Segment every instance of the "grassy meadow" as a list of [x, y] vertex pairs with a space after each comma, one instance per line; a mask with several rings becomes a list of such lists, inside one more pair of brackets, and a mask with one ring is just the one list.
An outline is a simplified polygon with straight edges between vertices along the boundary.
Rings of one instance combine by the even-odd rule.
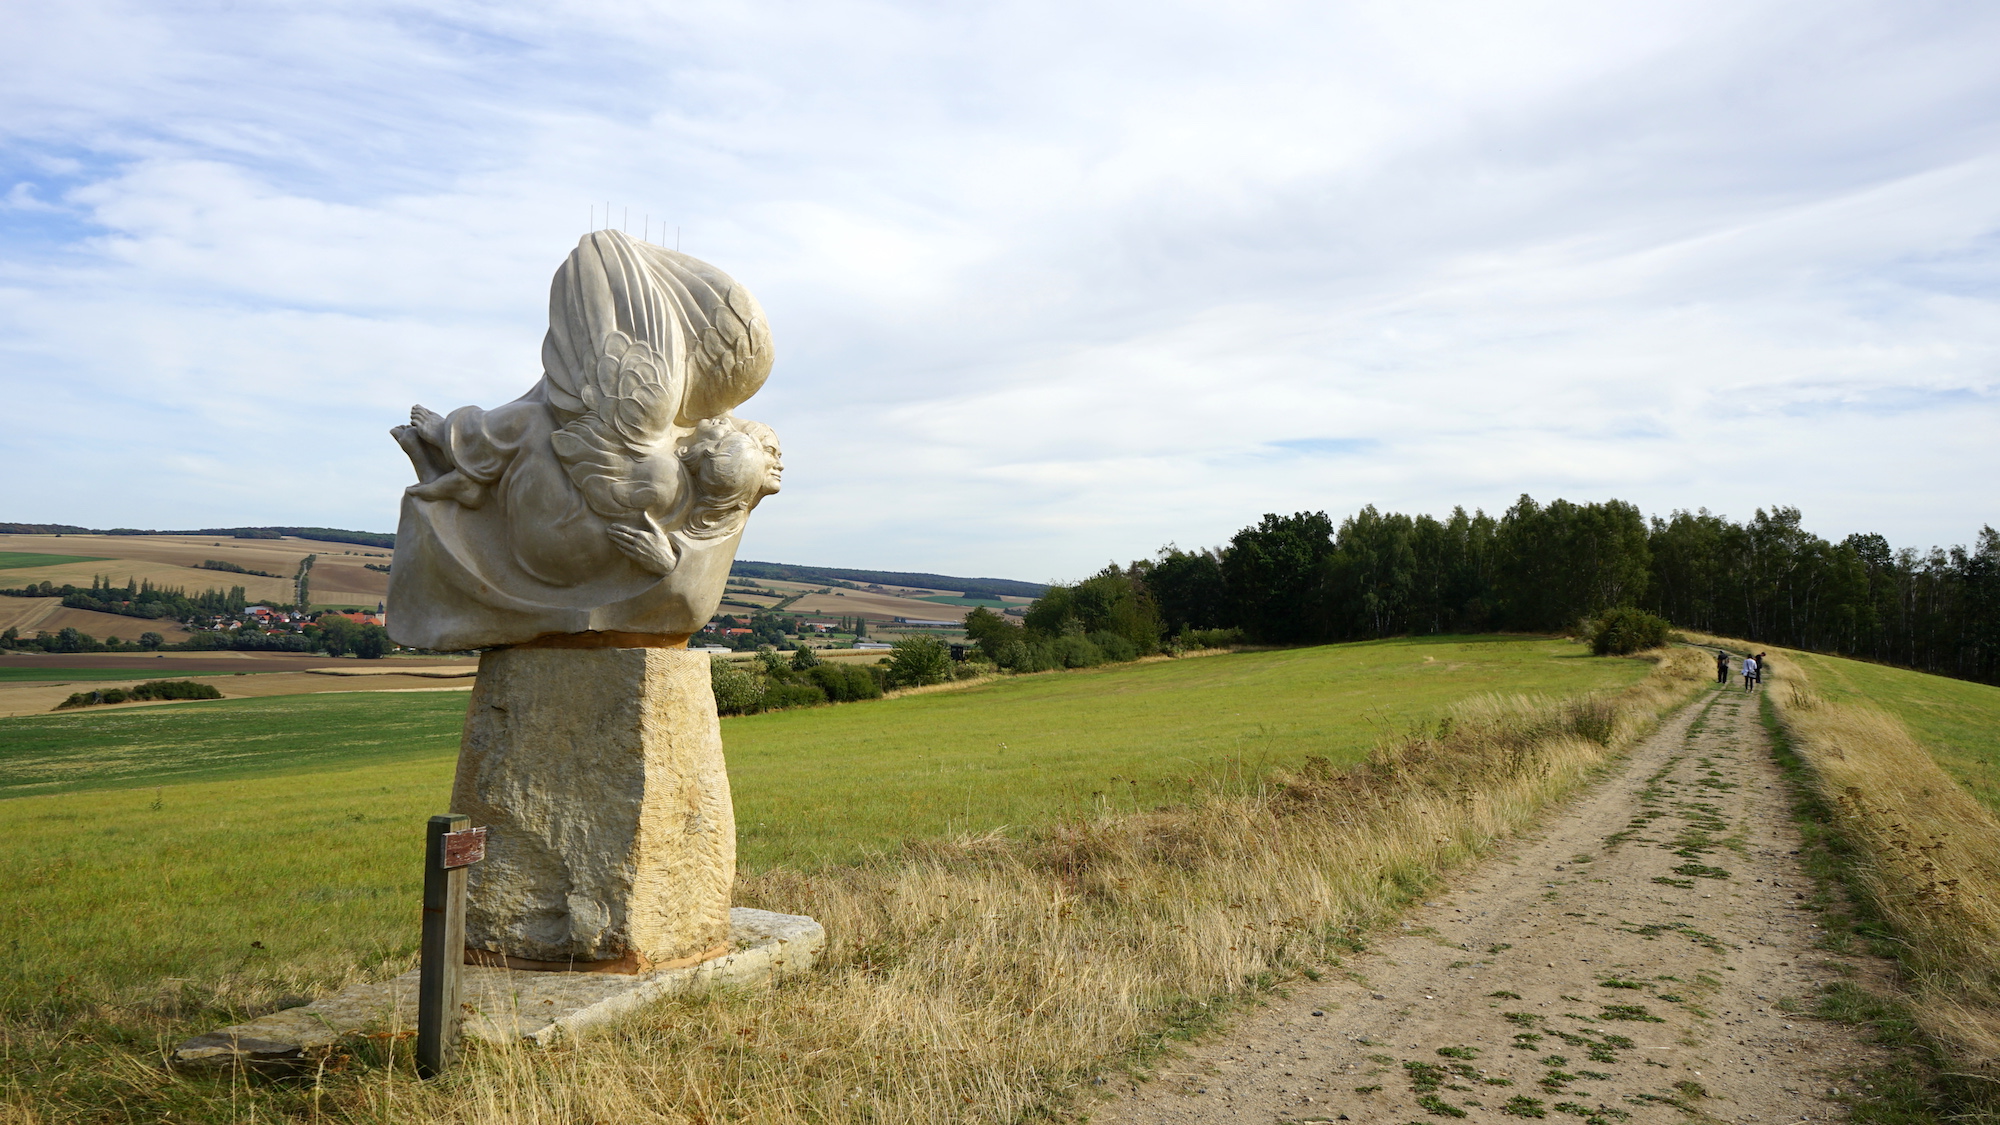
[[1129, 811], [1183, 801], [1191, 788], [1218, 778], [1249, 780], [1317, 754], [1343, 766], [1358, 761], [1379, 741], [1467, 696], [1491, 692], [1563, 695], [1625, 687], [1645, 675], [1643, 663], [1594, 659], [1580, 644], [1544, 638], [1445, 637], [1328, 646], [1101, 667], [1055, 675], [1003, 678], [970, 689], [908, 695], [879, 702], [729, 718], [722, 724], [738, 817], [739, 855], [747, 868], [844, 862], [911, 836], [977, 832], [1035, 824], [1100, 805]]
[[[462, 693], [402, 694], [352, 692], [62, 712], [0, 719], [0, 798], [303, 774], [376, 764], [397, 766], [428, 761], [434, 778], [442, 761], [446, 788], [468, 697]], [[203, 801], [227, 802], [227, 785]], [[8, 818], [7, 806], [0, 806], [0, 824]], [[310, 792], [312, 781], [294, 783]]]
[[1786, 655], [1805, 670], [1817, 695], [1831, 703], [1873, 705], [1900, 719], [1944, 769], [1989, 808], [2000, 812], [2000, 686], [1981, 684], [1861, 661], [1790, 651]]
[[[75, 1109], [140, 1096], [150, 1108], [129, 1120], [212, 1114], [214, 1091], [197, 1081], [134, 1078], [178, 1038], [356, 979], [406, 968], [414, 954], [422, 822], [445, 805], [464, 695], [355, 694], [248, 699], [0, 720], [0, 793], [18, 794], [0, 801], [0, 941], [11, 952], [0, 975], [0, 1095]], [[1533, 693], [1550, 699], [1631, 689], [1652, 670], [1644, 661], [1590, 658], [1581, 646], [1544, 637], [1445, 637], [1203, 657], [1017, 678], [848, 705], [725, 720], [747, 902], [779, 908], [825, 882], [817, 873], [896, 863], [899, 845], [989, 832], [1149, 816], [1235, 793], [1253, 801], [1260, 777], [1319, 756], [1340, 767], [1472, 698]], [[79, 1110], [37, 1120], [97, 1119]]]

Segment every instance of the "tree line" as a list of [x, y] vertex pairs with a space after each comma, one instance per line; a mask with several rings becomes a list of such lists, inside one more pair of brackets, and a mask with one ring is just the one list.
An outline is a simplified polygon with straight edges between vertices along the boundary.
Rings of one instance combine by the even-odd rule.
[[73, 525], [0, 522], [0, 534], [154, 536], [208, 536], [244, 539], [278, 539], [288, 536], [324, 542], [334, 542], [393, 549], [395, 536], [391, 533], [377, 533], [344, 529], [299, 526], [219, 528], [172, 530], [147, 530], [128, 528], [94, 529]]
[[136, 642], [121, 640], [117, 635], [100, 640], [73, 627], [38, 632], [32, 637], [24, 637], [16, 626], [0, 631], [0, 650], [21, 650], [63, 654], [101, 652], [150, 652], [162, 649], [181, 651], [235, 650], [240, 651], [320, 653], [335, 656], [353, 655], [365, 659], [381, 658], [397, 647], [381, 625], [357, 622], [329, 610], [310, 623], [273, 628], [196, 629], [182, 642], [169, 644], [160, 632], [143, 631]]
[[184, 621], [198, 617], [240, 615], [248, 605], [244, 586], [235, 586], [228, 590], [208, 589], [191, 596], [181, 587], [157, 587], [149, 582], [130, 580], [123, 586], [116, 586], [105, 576], [97, 576], [88, 588], [70, 584], [56, 585], [48, 581], [19, 588], [0, 589], [0, 595], [19, 597], [61, 597], [65, 607], [152, 620], [171, 618]]
[[1018, 626], [982, 610], [967, 617], [968, 634], [1000, 665], [1027, 671], [1127, 658], [1173, 643], [1205, 643], [1232, 631], [1259, 643], [1293, 644], [1477, 631], [1577, 632], [1616, 608], [1644, 609], [1682, 627], [1764, 643], [1864, 658], [1981, 682], [2000, 683], [2000, 532], [1984, 526], [1969, 547], [1895, 549], [1879, 534], [1852, 534], [1835, 543], [1805, 530], [1798, 508], [1761, 509], [1741, 523], [1701, 510], [1648, 518], [1629, 502], [1542, 504], [1525, 495], [1497, 517], [1457, 508], [1445, 519], [1365, 508], [1337, 523], [1324, 512], [1268, 514], [1215, 549], [1188, 551], [1169, 544], [1154, 558], [1110, 567], [1076, 585], [1051, 587]]

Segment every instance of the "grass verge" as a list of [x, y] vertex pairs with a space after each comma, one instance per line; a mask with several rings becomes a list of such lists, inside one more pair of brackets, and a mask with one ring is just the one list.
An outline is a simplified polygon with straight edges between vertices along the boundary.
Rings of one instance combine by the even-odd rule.
[[1828, 925], [1834, 945], [1855, 938], [1869, 942], [1873, 952], [1898, 959], [1906, 995], [1882, 998], [1845, 985], [1822, 997], [1822, 1015], [1866, 1023], [1900, 1060], [1880, 1075], [1878, 1101], [1856, 1106], [1856, 1121], [1927, 1121], [1932, 1110], [1954, 1118], [1988, 1119], [2000, 1109], [2000, 819], [1953, 778], [1897, 716], [1858, 701], [1834, 702], [1815, 692], [1811, 674], [1789, 653], [1771, 653], [1774, 681], [1763, 703], [1778, 740], [1779, 760], [1802, 785], [1801, 819], [1807, 827], [1805, 856], [1812, 874], [1847, 888], [1853, 914], [1842, 918], [1833, 899], [1819, 904], [1837, 908]]

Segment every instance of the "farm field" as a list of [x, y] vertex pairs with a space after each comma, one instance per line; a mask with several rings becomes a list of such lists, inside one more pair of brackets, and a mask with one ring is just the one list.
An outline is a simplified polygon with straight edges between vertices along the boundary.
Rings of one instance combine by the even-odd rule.
[[[911, 836], [1031, 824], [1102, 801], [1148, 805], [1174, 799], [1193, 778], [1254, 777], [1312, 754], [1354, 761], [1379, 739], [1467, 695], [1498, 691], [1562, 694], [1620, 686], [1643, 675], [1642, 663], [1593, 659], [1579, 645], [1545, 638], [1434, 638], [1204, 657], [995, 680], [956, 690], [920, 692], [876, 702], [723, 719], [738, 810], [741, 856], [747, 866], [840, 862]], [[213, 778], [298, 773], [371, 761], [438, 759], [441, 779], [448, 774], [466, 701], [440, 693], [364, 691], [375, 683], [461, 686], [385, 670], [366, 680], [306, 673], [192, 678], [263, 698], [116, 707], [0, 720], [0, 794], [155, 786]]]
[[1896, 715], [1928, 749], [1942, 767], [1992, 810], [2000, 811], [2000, 688], [1861, 661], [1788, 650], [1790, 658], [1805, 668], [1817, 693], [1834, 702], [1872, 705]]
[[[229, 784], [276, 775], [305, 775], [366, 765], [441, 760], [448, 775], [466, 705], [465, 695], [344, 693], [328, 695], [304, 694], [207, 702], [110, 707], [0, 719], [0, 797], [22, 798], [32, 794], [158, 786], [227, 779]], [[15, 823], [27, 802], [16, 800], [0, 805], [0, 822]], [[244, 679], [267, 680], [292, 678], [281, 673]], [[317, 783], [299, 782], [308, 791]]]
[[907, 834], [974, 832], [1035, 823], [1103, 801], [1122, 808], [1177, 801], [1192, 779], [1250, 779], [1316, 754], [1340, 763], [1356, 761], [1379, 739], [1465, 696], [1494, 691], [1562, 694], [1622, 686], [1643, 676], [1643, 663], [1592, 659], [1581, 646], [1548, 638], [1455, 638], [1339, 645], [1103, 667], [1054, 675], [1003, 678], [966, 690], [904, 696], [876, 703], [727, 718], [723, 727], [737, 799], [740, 854], [748, 865], [837, 863], [864, 849], [890, 847]]
[[[173, 652], [157, 654], [0, 654], [0, 717], [45, 715], [74, 691], [136, 685], [147, 680], [190, 679], [215, 686], [227, 698], [250, 698], [311, 693], [469, 690], [476, 659], [437, 657], [393, 657], [371, 661], [289, 653], [222, 652]], [[134, 702], [93, 709], [95, 713], [182, 705], [168, 702]]]
[[[1022, 597], [967, 599], [959, 593], [912, 587], [884, 587], [879, 590], [856, 590], [783, 580], [755, 579], [755, 587], [775, 591], [785, 598], [799, 597], [786, 607], [786, 612], [815, 616], [864, 616], [873, 622], [887, 622], [896, 617], [924, 620], [960, 620], [971, 607], [983, 606], [998, 611], [1011, 606], [1027, 606], [1032, 599]], [[742, 585], [732, 585], [726, 598], [758, 608], [773, 608], [782, 599], [751, 594]], [[720, 612], [740, 611], [741, 606], [724, 605]]]
[[[21, 635], [31, 637], [40, 631], [57, 632], [64, 628], [75, 628], [100, 640], [113, 635], [134, 641], [145, 632], [158, 632], [170, 642], [184, 640], [190, 632], [178, 622], [171, 619], [148, 620], [62, 606], [60, 598], [28, 598], [0, 597], [0, 632], [10, 627], [18, 629]], [[0, 573], [0, 584], [7, 583], [8, 575]]]
[[[473, 683], [471, 675], [444, 677], [428, 674], [402, 674], [390, 672], [372, 675], [350, 675], [337, 672], [210, 673], [176, 674], [164, 671], [141, 676], [96, 677], [86, 681], [0, 681], [0, 717], [47, 716], [73, 692], [131, 686], [157, 679], [189, 680], [214, 686], [225, 700], [330, 694], [470, 692]], [[92, 713], [169, 708], [184, 705], [178, 701], [143, 701], [92, 706]], [[0, 736], [0, 755], [4, 755], [4, 736]], [[0, 782], [0, 794], [6, 783]]]
[[46, 566], [105, 561], [102, 557], [90, 556], [66, 555], [12, 551], [0, 551], [0, 570], [23, 569]]
[[[206, 976], [260, 963], [315, 965], [314, 979], [407, 952], [414, 842], [427, 815], [444, 809], [465, 702], [462, 693], [287, 695], [0, 720], [0, 794], [34, 794], [0, 802], [0, 896], [14, 906], [0, 936], [28, 948], [100, 951], [64, 965], [108, 989], [158, 977]], [[1313, 754], [1352, 763], [1378, 739], [1467, 696], [1489, 692], [1565, 693], [1622, 687], [1645, 674], [1642, 662], [1590, 658], [1579, 645], [1543, 638], [1441, 638], [1218, 656], [999, 680], [966, 689], [724, 720], [744, 868], [841, 862], [911, 837], [1035, 824], [1103, 802], [1150, 805], [1175, 800], [1192, 776], [1246, 779]], [[246, 955], [252, 939], [270, 952]]]
[[[196, 591], [242, 585], [252, 600], [290, 602], [298, 561], [308, 554], [317, 555], [311, 580], [315, 605], [375, 605], [386, 596], [388, 574], [366, 569], [366, 564], [387, 565], [391, 553], [386, 549], [292, 538], [269, 540], [186, 536], [0, 535], [0, 556], [24, 560], [47, 555], [47, 562], [17, 561], [0, 574], [0, 585], [12, 587], [40, 581], [87, 586], [101, 574], [121, 584], [129, 578]], [[275, 574], [275, 578], [204, 569], [199, 564], [212, 559]]]

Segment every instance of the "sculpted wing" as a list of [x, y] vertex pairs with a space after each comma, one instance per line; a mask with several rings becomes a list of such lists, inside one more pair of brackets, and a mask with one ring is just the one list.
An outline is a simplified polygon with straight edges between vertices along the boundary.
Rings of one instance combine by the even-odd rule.
[[768, 377], [773, 365], [772, 338], [763, 311], [748, 289], [708, 263], [663, 248], [644, 246], [644, 250], [673, 289], [689, 317], [686, 329], [689, 373], [676, 421], [690, 428], [703, 420], [722, 417], [755, 394]]
[[662, 494], [671, 474], [641, 469], [640, 461], [667, 453], [661, 445], [679, 426], [684, 433], [705, 419], [722, 418], [761, 388], [773, 365], [771, 334], [762, 309], [746, 288], [715, 267], [678, 252], [636, 241], [618, 231], [598, 231], [586, 236], [559, 271], [551, 288], [550, 327], [543, 350], [547, 398], [564, 422], [551, 441], [559, 459], [594, 511], [615, 520], [675, 500]]
[[644, 247], [618, 231], [597, 231], [585, 237], [558, 272], [550, 290], [550, 326], [543, 349], [547, 396], [564, 423], [552, 437], [552, 446], [571, 479], [594, 511], [611, 520], [658, 504], [658, 482], [635, 472], [636, 462], [652, 455], [672, 430], [684, 395], [686, 372], [683, 324], [668, 293], [640, 255]]

